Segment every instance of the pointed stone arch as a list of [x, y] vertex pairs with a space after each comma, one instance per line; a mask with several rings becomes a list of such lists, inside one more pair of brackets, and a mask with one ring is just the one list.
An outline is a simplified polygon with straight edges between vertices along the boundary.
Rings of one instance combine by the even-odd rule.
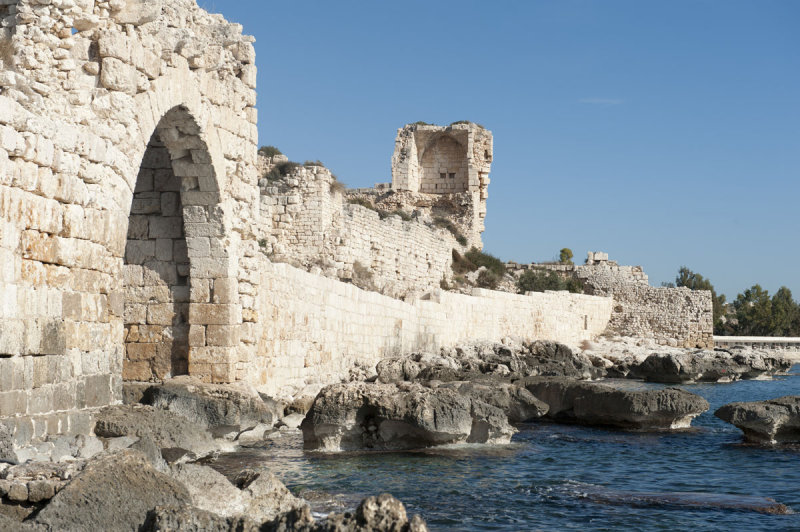
[[222, 198], [218, 169], [219, 165], [196, 118], [187, 105], [176, 105], [166, 111], [156, 123], [142, 156], [132, 198], [123, 271], [125, 306], [125, 356], [123, 364], [123, 378], [127, 380], [159, 380], [181, 374], [193, 375], [207, 381], [226, 382], [234, 380], [234, 370], [242, 318], [238, 295], [235, 254], [237, 239], [230, 226]]

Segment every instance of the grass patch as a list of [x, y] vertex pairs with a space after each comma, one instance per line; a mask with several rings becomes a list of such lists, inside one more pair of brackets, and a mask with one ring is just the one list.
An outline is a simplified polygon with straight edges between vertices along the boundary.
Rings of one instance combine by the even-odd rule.
[[456, 224], [450, 220], [446, 218], [442, 217], [434, 217], [433, 222], [434, 226], [448, 230], [455, 238], [458, 243], [463, 246], [466, 246], [468, 242], [466, 238], [460, 231]]
[[472, 272], [478, 269], [478, 266], [470, 261], [455, 249], [452, 249], [452, 263], [451, 267], [454, 273], [461, 275]]
[[348, 204], [359, 205], [368, 209], [375, 211], [377, 210], [373, 204], [368, 199], [361, 197], [356, 197], [354, 198], [349, 198], [347, 201]]
[[410, 221], [414, 218], [410, 214], [398, 209], [393, 211], [389, 211], [380, 209], [377, 211], [381, 219], [384, 219], [390, 216], [396, 215], [400, 217], [404, 221]]
[[492, 272], [497, 276], [501, 278], [506, 272], [505, 264], [498, 258], [490, 254], [479, 251], [477, 248], [473, 247], [464, 255], [466, 259], [478, 267], [483, 267]]
[[347, 189], [346, 185], [340, 181], [338, 179], [335, 175], [331, 175], [333, 179], [330, 184], [330, 193], [344, 193]]

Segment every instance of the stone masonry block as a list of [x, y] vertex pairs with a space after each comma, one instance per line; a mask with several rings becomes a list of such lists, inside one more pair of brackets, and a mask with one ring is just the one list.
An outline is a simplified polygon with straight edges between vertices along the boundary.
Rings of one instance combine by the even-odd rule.
[[213, 346], [234, 347], [239, 345], [240, 341], [240, 325], [210, 325], [207, 327], [206, 340], [208, 345]]
[[189, 316], [189, 320], [190, 324], [205, 325], [233, 325], [241, 323], [242, 312], [241, 305], [231, 304], [204, 304], [196, 303], [190, 305]]

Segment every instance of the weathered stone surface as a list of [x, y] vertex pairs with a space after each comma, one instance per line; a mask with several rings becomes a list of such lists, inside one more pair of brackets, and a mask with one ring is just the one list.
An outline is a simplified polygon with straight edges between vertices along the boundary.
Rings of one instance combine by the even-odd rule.
[[88, 464], [85, 470], [55, 496], [47, 506], [40, 511], [35, 521], [58, 530], [103, 530], [138, 531], [146, 522], [148, 513], [157, 506], [190, 504], [191, 498], [186, 488], [168, 476], [156, 471], [142, 454], [134, 451], [125, 451], [103, 457]]
[[594, 383], [577, 382], [567, 379], [534, 377], [520, 381], [532, 394], [549, 405], [548, 417], [557, 421], [564, 422], [642, 430], [669, 430], [689, 427], [693, 418], [709, 409], [708, 401], [699, 396], [679, 389], [671, 388], [660, 390], [636, 391], [625, 391]]
[[[140, 532], [264, 532], [261, 524], [249, 518], [240, 516], [232, 517], [225, 517], [215, 513], [190, 506], [158, 506], [149, 513], [147, 522]], [[287, 531], [292, 529], [286, 528]]]
[[223, 517], [216, 514], [188, 506], [160, 506], [150, 513], [148, 522], [142, 530], [146, 532], [330, 532], [369, 532], [373, 531], [412, 532], [427, 532], [428, 528], [422, 518], [416, 515], [409, 519], [404, 505], [388, 493], [375, 497], [370, 497], [362, 501], [354, 513], [340, 514], [331, 514], [325, 520], [314, 521], [309, 508], [305, 505], [282, 514], [272, 520], [262, 523], [250, 517]]
[[181, 416], [165, 410], [154, 408], [148, 405], [122, 405], [102, 409], [95, 416], [96, 423], [94, 430], [99, 437], [110, 438], [128, 436], [134, 436], [138, 438], [149, 438], [160, 448], [181, 448], [190, 450], [198, 455], [203, 455], [216, 449], [217, 445], [213, 440], [210, 434], [203, 428]]
[[154, 21], [161, 13], [163, 5], [163, 0], [124, 0], [122, 8], [111, 13], [115, 21], [120, 24], [126, 24], [139, 25]]
[[0, 423], [0, 462], [6, 462], [16, 463], [16, 455], [14, 451], [14, 444], [13, 435], [9, 429], [4, 424]]
[[456, 443], [508, 443], [515, 430], [508, 424], [505, 412], [478, 399], [465, 396], [451, 389], [433, 389], [412, 383], [384, 384], [352, 383], [328, 386], [321, 391], [301, 426], [305, 448], [311, 450], [333, 451], [363, 449], [385, 450], [392, 449], [409, 449]]
[[267, 470], [246, 470], [238, 475], [237, 484], [241, 488], [245, 509], [244, 515], [257, 521], [271, 521], [288, 512], [305, 508], [306, 504], [303, 500], [295, 497], [277, 477]]
[[400, 532], [427, 532], [427, 526], [420, 516], [416, 515], [409, 519], [405, 508], [400, 501], [388, 494], [383, 494], [376, 497], [369, 497], [360, 504], [354, 515], [344, 514], [336, 514], [328, 518], [327, 522], [323, 522], [320, 528], [323, 530], [330, 529], [347, 531], [388, 530]]
[[227, 478], [210, 467], [193, 464], [182, 464], [170, 468], [169, 475], [186, 487], [191, 497], [192, 505], [199, 509], [211, 512], [227, 517], [244, 515], [246, 507], [242, 491], [233, 485]]
[[477, 399], [496, 407], [505, 412], [510, 423], [520, 423], [537, 419], [546, 414], [549, 408], [547, 404], [533, 396], [526, 388], [508, 383], [492, 383], [488, 384], [472, 382], [449, 382], [437, 386], [441, 389], [452, 389], [465, 396]]
[[715, 411], [714, 416], [734, 425], [743, 431], [745, 440], [760, 443], [800, 443], [800, 396], [786, 396], [777, 399], [755, 402], [738, 402], [725, 405]]
[[669, 383], [696, 382], [727, 382], [743, 379], [752, 379], [771, 376], [777, 373], [788, 371], [792, 367], [792, 362], [780, 357], [763, 352], [744, 350], [724, 351], [719, 350], [711, 352], [707, 351], [679, 354], [652, 354], [643, 361], [630, 367], [627, 376], [631, 378], [641, 378], [647, 381]]
[[283, 407], [274, 401], [266, 402], [254, 391], [249, 391], [243, 386], [218, 385], [206, 384], [190, 378], [183, 377], [171, 380], [161, 385], [150, 387], [144, 394], [141, 401], [158, 409], [164, 409], [206, 427], [227, 426], [248, 427], [260, 424], [272, 425], [283, 416]]

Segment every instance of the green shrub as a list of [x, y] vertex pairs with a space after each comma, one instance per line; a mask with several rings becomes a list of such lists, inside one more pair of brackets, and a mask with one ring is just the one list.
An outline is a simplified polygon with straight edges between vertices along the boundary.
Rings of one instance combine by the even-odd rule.
[[573, 278], [565, 279], [554, 271], [549, 271], [541, 269], [526, 270], [517, 281], [517, 286], [518, 292], [523, 294], [527, 292], [542, 292], [550, 290], [557, 291], [567, 290], [573, 293], [584, 293], [584, 288], [583, 283], [578, 279]]
[[496, 276], [501, 277], [505, 274], [506, 270], [505, 264], [498, 258], [490, 254], [479, 251], [477, 248], [473, 247], [465, 254], [465, 258], [478, 267], [484, 267], [493, 272]]
[[258, 154], [265, 157], [273, 157], [277, 155], [282, 155], [282, 153], [277, 147], [273, 146], [261, 146], [258, 151]]
[[562, 248], [560, 251], [559, 262], [566, 264], [573, 264], [572, 258], [574, 257], [572, 250], [569, 248]]
[[289, 175], [296, 169], [300, 167], [299, 163], [289, 161], [285, 162], [282, 162], [274, 166], [270, 171], [265, 174], [265, 178], [271, 181], [278, 180]]
[[418, 121], [411, 124], [414, 125], [435, 125], [424, 121]]
[[481, 288], [492, 289], [496, 289], [501, 277], [491, 270], [486, 269], [480, 272], [476, 280], [476, 285]]
[[303, 164], [304, 167], [311, 167], [316, 166], [321, 167], [325, 167], [324, 163], [318, 160], [314, 161], [306, 160]]

